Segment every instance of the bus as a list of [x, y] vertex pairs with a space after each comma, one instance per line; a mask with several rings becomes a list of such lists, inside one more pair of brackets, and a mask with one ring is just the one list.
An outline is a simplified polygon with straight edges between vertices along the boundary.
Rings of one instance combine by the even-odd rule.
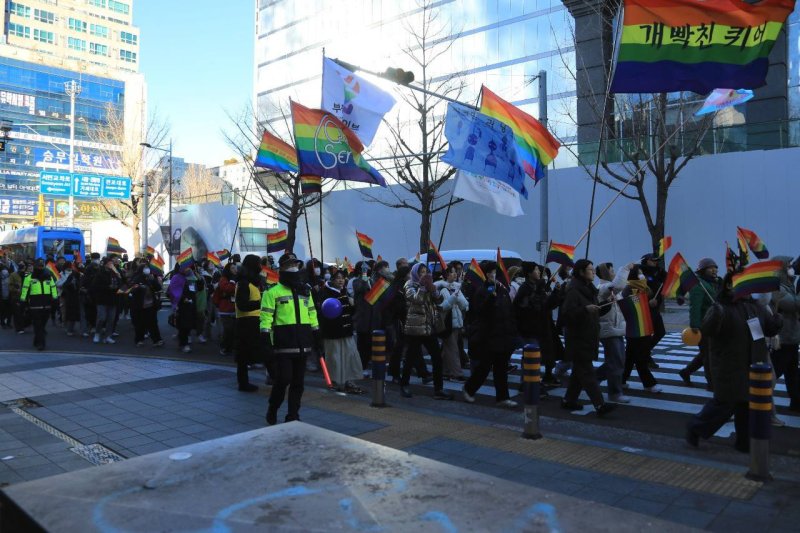
[[85, 246], [83, 232], [78, 228], [39, 226], [35, 226], [11, 231], [0, 232], [0, 247], [7, 256], [17, 261], [27, 259], [45, 258], [49, 256], [56, 258], [62, 256], [72, 262], [76, 256], [85, 257]]

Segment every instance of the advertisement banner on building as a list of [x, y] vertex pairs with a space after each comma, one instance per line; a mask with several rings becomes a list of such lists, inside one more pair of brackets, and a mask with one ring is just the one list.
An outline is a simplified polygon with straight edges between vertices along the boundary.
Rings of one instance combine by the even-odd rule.
[[[85, 153], [76, 151], [73, 155], [74, 163], [74, 167], [76, 171], [86, 172], [107, 171], [119, 171], [121, 167], [121, 163], [119, 159], [110, 157], [100, 154]], [[61, 170], [69, 170], [70, 165], [69, 150], [59, 150], [52, 148], [33, 148], [33, 158], [35, 166], [43, 168]]]

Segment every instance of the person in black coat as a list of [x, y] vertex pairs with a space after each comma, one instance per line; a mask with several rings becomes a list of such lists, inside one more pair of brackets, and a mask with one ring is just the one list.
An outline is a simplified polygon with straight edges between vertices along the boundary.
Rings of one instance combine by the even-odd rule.
[[[709, 339], [709, 351], [710, 369], [714, 385], [713, 396], [695, 416], [687, 423], [686, 440], [692, 447], [698, 447], [699, 438], [709, 439], [733, 416], [736, 435], [734, 447], [740, 452], [749, 453], [749, 372], [751, 363], [768, 361], [768, 350], [765, 338], [778, 334], [783, 323], [781, 315], [772, 314], [763, 306], [748, 298], [734, 299], [731, 289], [733, 274], [729, 272], [725, 277], [722, 291], [703, 319], [701, 330], [702, 337]], [[748, 321], [757, 318], [762, 333], [754, 336]]]
[[615, 408], [615, 404], [605, 402], [596, 377], [592, 362], [598, 358], [599, 346], [599, 319], [598, 290], [593, 283], [595, 274], [593, 263], [585, 258], [575, 262], [572, 274], [559, 315], [560, 320], [565, 330], [565, 357], [572, 362], [573, 367], [566, 392], [561, 404], [563, 408], [571, 411], [582, 410], [583, 406], [577, 401], [582, 389], [586, 391], [599, 416], [603, 416]]
[[507, 288], [496, 280], [497, 263], [490, 261], [483, 261], [480, 266], [487, 278], [483, 286], [474, 287], [470, 300], [469, 321], [466, 332], [468, 340], [470, 358], [476, 361], [471, 375], [463, 387], [463, 396], [466, 401], [472, 404], [475, 400], [474, 396], [492, 370], [497, 403], [502, 406], [513, 408], [519, 404], [509, 398], [508, 379], [508, 364], [511, 356], [518, 343], [518, 337], [513, 305]]
[[163, 342], [158, 324], [157, 313], [161, 306], [161, 297], [162, 285], [159, 279], [151, 271], [149, 265], [140, 265], [131, 279], [131, 286], [128, 295], [130, 314], [134, 328], [135, 342], [137, 346], [143, 346], [145, 334], [149, 334], [150, 339], [154, 346], [163, 346]]
[[535, 262], [522, 262], [522, 272], [525, 277], [525, 281], [518, 290], [513, 302], [516, 321], [520, 336], [525, 344], [534, 341], [540, 346], [542, 365], [546, 368], [544, 380], [553, 381], [552, 372], [556, 359], [556, 353], [554, 343], [554, 324], [552, 318], [552, 310], [559, 306], [560, 299], [557, 292], [546, 293], [546, 282], [541, 279], [541, 269]]

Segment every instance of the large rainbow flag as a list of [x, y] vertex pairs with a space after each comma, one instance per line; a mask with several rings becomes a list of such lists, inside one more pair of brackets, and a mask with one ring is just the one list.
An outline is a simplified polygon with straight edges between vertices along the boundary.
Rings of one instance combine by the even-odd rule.
[[648, 298], [644, 298], [639, 293], [617, 301], [626, 322], [626, 337], [631, 338], [639, 338], [653, 335], [654, 330]]
[[514, 135], [523, 168], [528, 175], [537, 183], [542, 177], [542, 169], [551, 163], [556, 156], [561, 145], [538, 120], [498, 96], [483, 85], [481, 92], [481, 113], [497, 119], [510, 127]]
[[286, 230], [282, 230], [274, 233], [267, 234], [267, 253], [276, 253], [280, 251], [285, 251], [286, 247], [286, 243], [288, 235]]
[[362, 155], [364, 147], [355, 134], [334, 115], [325, 111], [307, 108], [295, 102], [291, 102], [291, 107], [299, 172], [303, 175], [311, 175], [340, 180], [356, 181], [386, 186], [385, 179], [365, 161]]
[[358, 243], [362, 257], [373, 259], [373, 253], [372, 248], [374, 240], [367, 235], [356, 231], [356, 235]]
[[738, 0], [625, 0], [623, 25], [611, 89], [612, 93], [651, 93], [689, 91], [704, 94], [720, 88], [754, 89], [764, 85], [769, 63], [768, 57], [788, 15], [793, 11], [795, 0], [764, 0], [755, 5]]
[[758, 293], [766, 293], [775, 291], [780, 289], [780, 273], [784, 267], [782, 261], [764, 261], [752, 264], [747, 267], [740, 273], [733, 276], [732, 281], [732, 291], [735, 299], [743, 298]]
[[257, 155], [254, 165], [257, 167], [266, 168], [278, 172], [298, 172], [297, 154], [295, 149], [290, 145], [269, 132], [264, 131]]
[[700, 282], [680, 253], [677, 253], [670, 263], [664, 283], [661, 292], [664, 297], [675, 298], [676, 296], [685, 294]]
[[740, 242], [744, 241], [753, 253], [758, 259], [767, 259], [769, 256], [769, 252], [764, 242], [755, 232], [741, 227], [737, 227], [737, 235]]
[[154, 256], [150, 258], [149, 265], [151, 270], [155, 275], [159, 276], [163, 276], [164, 272], [164, 267], [165, 263], [163, 259], [159, 257]]

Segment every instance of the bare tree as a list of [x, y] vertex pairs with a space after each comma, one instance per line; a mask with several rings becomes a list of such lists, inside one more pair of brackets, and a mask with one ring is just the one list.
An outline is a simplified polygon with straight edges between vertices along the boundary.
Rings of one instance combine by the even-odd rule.
[[223, 189], [224, 182], [220, 177], [216, 176], [206, 167], [202, 165], [190, 164], [187, 169], [181, 180], [181, 184], [178, 190], [177, 196], [180, 201], [184, 203], [206, 203], [220, 200]]
[[[386, 166], [380, 161], [376, 161], [383, 172], [394, 177], [396, 182], [407, 194], [401, 195], [390, 186], [390, 197], [373, 196], [370, 189], [359, 189], [367, 199], [395, 209], [410, 209], [420, 215], [419, 250], [427, 250], [431, 232], [432, 217], [436, 213], [463, 200], [455, 198], [443, 187], [456, 170], [439, 160], [448, 143], [444, 137], [444, 100], [417, 91], [405, 91], [402, 98], [405, 104], [411, 108], [418, 119], [406, 122], [401, 119], [402, 111], [393, 122], [385, 121], [389, 128], [392, 140], [390, 150], [394, 167]], [[409, 43], [402, 51], [421, 74], [420, 84], [422, 88], [457, 100], [465, 86], [454, 75], [442, 79], [432, 77], [429, 71], [435, 62], [448, 60], [446, 55], [455, 39], [451, 25], [443, 24], [439, 19], [439, 12], [432, 0], [418, 0], [418, 5], [421, 10], [418, 25], [414, 25], [413, 19], [404, 21], [405, 29], [409, 36]]]
[[120, 148], [109, 148], [103, 155], [112, 160], [119, 160], [120, 172], [132, 180], [131, 197], [127, 200], [105, 200], [100, 204], [108, 215], [130, 229], [136, 251], [140, 250], [140, 225], [143, 217], [142, 192], [143, 180], [147, 179], [149, 202], [148, 210], [151, 214], [156, 212], [166, 203], [169, 182], [168, 175], [157, 168], [168, 166], [167, 156], [161, 152], [143, 149], [140, 143], [148, 143], [154, 146], [160, 146], [169, 135], [169, 126], [154, 112], [145, 123], [125, 125], [123, 112], [117, 110], [109, 104], [106, 108], [106, 122], [104, 126], [89, 131], [90, 140], [107, 146]]
[[[305, 214], [307, 209], [318, 204], [329, 191], [331, 186], [325, 184], [327, 191], [306, 195], [302, 191], [300, 174], [293, 172], [275, 172], [255, 166], [255, 158], [264, 130], [269, 129], [274, 134], [280, 137], [271, 124], [265, 120], [260, 120], [255, 110], [250, 106], [236, 117], [229, 115], [231, 129], [222, 133], [228, 144], [245, 164], [250, 182], [244, 192], [245, 200], [254, 208], [272, 209], [276, 219], [287, 226], [287, 251], [293, 250], [296, 238], [298, 220]], [[286, 131], [291, 131], [288, 114], [282, 107], [283, 124]]]

